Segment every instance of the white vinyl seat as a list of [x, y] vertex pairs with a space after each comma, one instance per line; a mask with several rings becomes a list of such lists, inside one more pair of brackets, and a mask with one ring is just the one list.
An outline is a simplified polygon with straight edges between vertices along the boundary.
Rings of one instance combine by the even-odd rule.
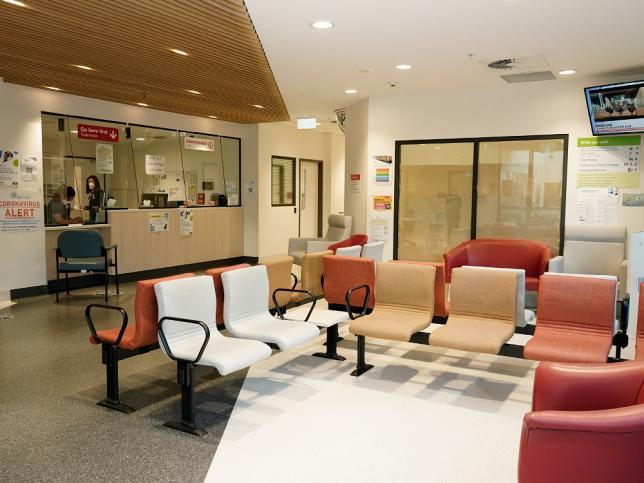
[[255, 266], [222, 273], [222, 279], [224, 290], [224, 322], [229, 333], [235, 337], [260, 341], [275, 344], [281, 350], [290, 349], [318, 336], [320, 330], [312, 323], [297, 321], [275, 319], [268, 310], [268, 303], [269, 289], [267, 272], [265, 266]]
[[374, 242], [368, 243], [362, 247], [362, 251], [360, 256], [363, 258], [368, 258], [372, 259], [377, 263], [383, 261], [384, 253], [385, 241], [378, 241]]
[[361, 252], [363, 248], [359, 245], [353, 245], [353, 246], [337, 248], [335, 254], [339, 256], [345, 256], [360, 257]]
[[310, 306], [306, 305], [287, 310], [284, 316], [286, 320], [301, 321], [307, 321], [314, 324], [319, 327], [329, 327], [337, 324], [350, 321], [350, 318], [347, 312], [320, 308], [314, 308], [311, 312]]
[[193, 383], [192, 370], [194, 365], [215, 367], [222, 376], [247, 367], [269, 357], [272, 353], [270, 346], [258, 341], [236, 339], [223, 336], [216, 327], [216, 298], [214, 285], [210, 276], [198, 276], [158, 283], [154, 286], [158, 305], [159, 339], [161, 350], [170, 358], [177, 361], [180, 373], [185, 375], [178, 380], [182, 387], [182, 420], [165, 423], [169, 427], [200, 436], [206, 434], [205, 430], [197, 427], [194, 423], [194, 409], [192, 401]]

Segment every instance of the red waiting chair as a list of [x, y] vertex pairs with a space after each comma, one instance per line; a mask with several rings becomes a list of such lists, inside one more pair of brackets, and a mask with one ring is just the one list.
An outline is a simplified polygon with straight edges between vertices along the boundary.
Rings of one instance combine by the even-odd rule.
[[363, 246], [367, 243], [368, 239], [367, 235], [361, 234], [355, 234], [348, 238], [339, 242], [329, 245], [327, 249], [332, 251], [335, 253], [338, 248], [342, 248], [356, 246]]

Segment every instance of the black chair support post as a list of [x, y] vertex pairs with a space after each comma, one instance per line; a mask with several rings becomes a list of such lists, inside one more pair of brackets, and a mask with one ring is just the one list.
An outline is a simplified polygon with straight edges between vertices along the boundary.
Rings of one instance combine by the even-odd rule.
[[[365, 284], [348, 290], [345, 297], [345, 303], [347, 311], [351, 320], [354, 320], [365, 315], [367, 311], [367, 307], [369, 303], [371, 295], [371, 291], [369, 286]], [[351, 375], [356, 377], [361, 375], [374, 367], [374, 365], [366, 364], [365, 360], [366, 346], [365, 336], [361, 335], [357, 335], [357, 360], [356, 369], [350, 373]], [[358, 314], [354, 314], [350, 302], [351, 296], [354, 292], [363, 289], [365, 290], [365, 295], [362, 308]]]

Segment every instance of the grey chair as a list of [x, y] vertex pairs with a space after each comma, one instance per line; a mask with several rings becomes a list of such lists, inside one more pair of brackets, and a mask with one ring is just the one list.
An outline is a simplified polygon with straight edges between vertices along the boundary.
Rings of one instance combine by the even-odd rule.
[[[119, 285], [117, 245], [105, 246], [102, 237], [98, 232], [90, 230], [68, 230], [61, 233], [58, 238], [56, 252], [56, 302], [59, 303], [60, 281], [60, 274], [65, 273], [66, 293], [69, 294], [69, 273], [92, 272], [105, 274], [105, 302], [108, 298], [109, 267], [114, 267], [115, 271], [116, 293], [119, 294]], [[114, 250], [114, 259], [108, 258], [109, 250]]]
[[352, 226], [352, 217], [338, 214], [329, 215], [328, 222], [328, 229], [324, 238], [290, 238], [288, 254], [294, 258], [294, 264], [301, 265], [304, 254], [325, 251], [332, 244], [346, 239], [351, 236]]

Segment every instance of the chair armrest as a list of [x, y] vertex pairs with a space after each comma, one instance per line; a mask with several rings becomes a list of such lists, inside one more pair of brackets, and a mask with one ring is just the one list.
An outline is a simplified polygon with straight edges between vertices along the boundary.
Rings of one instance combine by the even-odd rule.
[[[345, 303], [347, 311], [351, 320], [354, 320], [361, 317], [365, 315], [369, 302], [371, 294], [371, 290], [368, 284], [364, 284], [347, 290], [345, 297]], [[351, 297], [354, 291], [365, 289], [365, 296], [361, 312], [357, 315], [353, 313], [350, 302]]]
[[98, 335], [93, 321], [91, 315], [92, 308], [100, 308], [117, 311], [119, 312], [122, 318], [122, 323], [121, 328], [117, 337], [113, 344], [110, 345], [118, 346], [123, 338], [128, 322], [128, 316], [126, 311], [121, 307], [102, 304], [89, 304], [85, 310], [85, 319], [93, 339], [100, 343], [109, 343], [101, 339]]
[[534, 383], [532, 407], [533, 411], [547, 411], [551, 410], [566, 411], [579, 411], [608, 409], [633, 405], [637, 400], [644, 378], [644, 361], [629, 361], [613, 364], [571, 364], [542, 362], [536, 370]]
[[[178, 361], [182, 361], [194, 364], [198, 363], [201, 358], [210, 338], [210, 330], [204, 322], [196, 320], [167, 316], [158, 321], [158, 330], [161, 342], [166, 353], [172, 360]], [[190, 360], [177, 358], [172, 352], [169, 346], [163, 330], [163, 325], [167, 320], [192, 324], [201, 326], [205, 333], [205, 338], [196, 358], [190, 362]]]
[[443, 254], [444, 259], [445, 263], [445, 283], [451, 283], [451, 273], [452, 269], [460, 267], [468, 264], [468, 260], [467, 251], [465, 243], [463, 243], [448, 252]]
[[294, 290], [298, 283], [298, 279], [297, 275], [291, 272], [291, 276], [293, 279], [293, 284], [291, 288]]
[[550, 259], [548, 265], [548, 271], [550, 272], [559, 273], [563, 273], [564, 267], [564, 257], [562, 256], [557, 256]]
[[625, 296], [628, 290], [627, 286], [628, 278], [628, 260], [623, 260], [620, 265], [619, 270], [618, 280], [619, 286], [619, 297], [622, 298]]
[[322, 240], [319, 238], [314, 238], [308, 237], [310, 238], [289, 238], [289, 247], [288, 252], [290, 256], [292, 253], [300, 251], [305, 251], [307, 242], [311, 241], [315, 241]]
[[316, 240], [311, 240], [306, 242], [305, 253], [314, 253], [321, 252], [327, 250], [329, 246], [335, 242], [331, 241], [327, 241], [318, 239]]
[[528, 413], [524, 416], [524, 426], [525, 430], [578, 431], [584, 433], [581, 437], [585, 438], [590, 433], [629, 433], [637, 431], [644, 431], [644, 404], [610, 409], [583, 411], [539, 411]]
[[626, 293], [621, 303], [620, 307], [620, 311], [618, 323], [618, 329], [613, 337], [613, 345], [614, 345], [620, 348], [624, 348], [628, 346], [629, 339], [627, 329], [628, 331], [628, 323], [630, 304], [630, 294]]
[[306, 318], [305, 321], [309, 321], [308, 320], [316, 304], [317, 300], [314, 294], [309, 291], [305, 290], [301, 290], [292, 288], [291, 289], [283, 288], [278, 288], [273, 292], [272, 297], [273, 302], [280, 319], [284, 320], [283, 313], [277, 301], [276, 295], [278, 292], [301, 293], [308, 294], [312, 301], [312, 305]]
[[104, 250], [117, 249], [118, 245], [116, 244], [111, 244], [113, 245], [108, 245], [104, 247], [106, 249]]

